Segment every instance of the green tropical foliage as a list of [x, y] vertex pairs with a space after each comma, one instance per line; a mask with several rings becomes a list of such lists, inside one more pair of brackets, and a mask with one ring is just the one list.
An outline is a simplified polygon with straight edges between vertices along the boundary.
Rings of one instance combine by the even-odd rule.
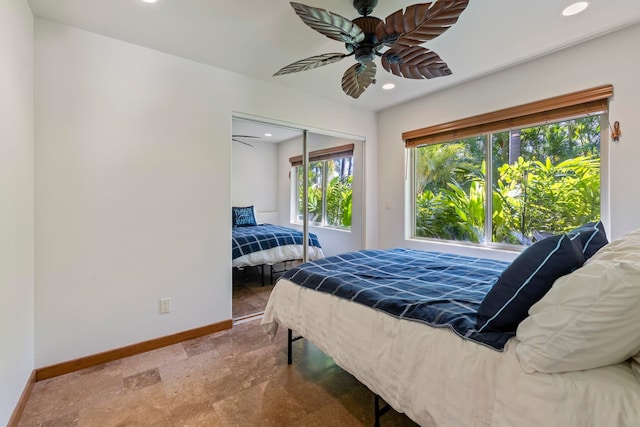
[[[352, 221], [352, 158], [348, 157], [309, 163], [308, 180], [308, 209], [310, 222], [338, 228], [350, 228]], [[302, 220], [303, 204], [303, 170], [301, 166], [296, 168], [298, 188], [298, 218]]]
[[328, 184], [327, 195], [327, 224], [335, 227], [346, 228], [351, 227], [352, 209], [352, 176], [348, 176], [343, 178], [339, 176], [335, 176]]
[[[600, 135], [599, 116], [521, 129], [516, 133], [502, 132], [491, 135], [492, 171], [493, 180], [490, 186], [492, 198], [491, 227], [491, 241], [515, 244], [528, 244], [550, 233], [554, 234], [567, 231], [599, 217], [600, 209], [600, 176], [599, 139]], [[484, 138], [472, 138], [456, 142], [418, 148], [416, 155], [416, 231], [416, 236], [475, 242], [484, 242], [485, 219], [486, 167], [483, 150]], [[515, 149], [520, 154], [509, 163], [510, 152]]]
[[[322, 221], [323, 201], [322, 179], [324, 167], [323, 162], [310, 162], [308, 170], [308, 190], [307, 194], [308, 208], [308, 220], [313, 223], [318, 223]], [[301, 219], [304, 211], [303, 198], [303, 167], [296, 167], [297, 181], [298, 185], [297, 189], [298, 197], [297, 210], [298, 208], [298, 218]]]
[[536, 234], [545, 233], [555, 234], [568, 231], [589, 221], [598, 218], [600, 213], [600, 158], [580, 156], [553, 164], [549, 156], [543, 161], [526, 161], [521, 157], [512, 165], [504, 164], [499, 168], [500, 176], [494, 189], [494, 201], [497, 197], [501, 202], [499, 211], [494, 209], [493, 216], [499, 216], [499, 221], [494, 221], [494, 241], [513, 243], [529, 243], [536, 240]]

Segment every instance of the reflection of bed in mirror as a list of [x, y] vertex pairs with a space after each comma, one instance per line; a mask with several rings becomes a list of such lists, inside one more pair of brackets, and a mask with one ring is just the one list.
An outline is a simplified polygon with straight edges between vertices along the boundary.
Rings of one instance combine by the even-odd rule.
[[[274, 265], [282, 263], [285, 270], [289, 262], [303, 260], [303, 233], [292, 228], [268, 224], [257, 224], [246, 226], [237, 226], [232, 228], [232, 266], [237, 269], [243, 269], [247, 267], [259, 267], [264, 281], [264, 267], [268, 266], [271, 279], [273, 281]], [[318, 238], [315, 234], [309, 233], [308, 260], [316, 260], [324, 257]]]

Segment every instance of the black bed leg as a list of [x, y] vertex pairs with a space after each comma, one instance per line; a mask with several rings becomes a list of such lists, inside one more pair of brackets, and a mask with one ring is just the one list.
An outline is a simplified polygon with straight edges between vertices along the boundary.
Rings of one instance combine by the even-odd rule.
[[380, 397], [376, 394], [374, 394], [374, 402], [375, 418], [374, 427], [380, 427], [380, 417], [390, 410], [391, 408], [388, 404], [384, 404], [386, 405], [380, 409]]
[[287, 355], [288, 359], [287, 360], [288, 365], [291, 365], [292, 363], [292, 346], [293, 338], [292, 329], [288, 329], [288, 351]]
[[263, 286], [265, 285], [264, 272], [264, 265], [263, 263], [260, 267], [261, 271], [260, 276], [261, 274], [261, 286]]

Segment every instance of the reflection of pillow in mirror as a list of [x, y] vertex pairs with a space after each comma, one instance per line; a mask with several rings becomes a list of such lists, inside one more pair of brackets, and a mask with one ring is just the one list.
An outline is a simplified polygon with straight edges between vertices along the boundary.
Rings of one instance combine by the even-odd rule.
[[590, 261], [599, 260], [621, 261], [624, 260], [640, 262], [640, 229], [628, 233], [606, 245], [590, 258]]
[[251, 226], [256, 226], [257, 224], [255, 217], [254, 210], [254, 206], [240, 207], [232, 207], [232, 218], [234, 227]]
[[571, 240], [580, 247], [586, 260], [593, 256], [596, 252], [608, 243], [604, 227], [601, 221], [589, 222], [567, 233]]
[[524, 372], [554, 373], [590, 369], [620, 363], [640, 353], [640, 276], [640, 263], [625, 261], [616, 262], [592, 260], [581, 268], [557, 280], [547, 294], [529, 309], [529, 316], [518, 326], [516, 334], [519, 342], [516, 347], [516, 353]]

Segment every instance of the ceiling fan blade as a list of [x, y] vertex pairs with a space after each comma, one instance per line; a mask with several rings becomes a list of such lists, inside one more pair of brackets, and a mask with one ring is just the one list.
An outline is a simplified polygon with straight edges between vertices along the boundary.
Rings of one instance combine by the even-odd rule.
[[376, 33], [378, 40], [387, 45], [399, 44], [405, 46], [415, 46], [437, 37], [450, 28], [457, 20], [468, 4], [470, 0], [439, 0], [434, 3], [415, 4], [407, 7], [403, 13], [401, 9], [390, 15], [377, 26]]
[[342, 79], [342, 88], [345, 93], [350, 96], [357, 99], [367, 88], [370, 84], [375, 83], [375, 77], [377, 68], [374, 62], [370, 61], [365, 64], [356, 63], [345, 72]]
[[409, 47], [397, 46], [386, 51], [382, 57], [381, 62], [384, 69], [393, 74], [401, 77], [415, 79], [429, 79], [449, 75], [452, 73], [447, 64], [434, 52], [421, 46], [413, 46]]
[[253, 148], [254, 146], [250, 144], [240, 140], [233, 138], [232, 137], [232, 141], [241, 143], [242, 144], [246, 145]]
[[306, 58], [295, 62], [284, 67], [275, 73], [273, 76], [275, 76], [292, 73], [309, 70], [337, 62], [349, 55], [340, 53], [329, 53]]
[[241, 135], [233, 134], [232, 137], [237, 138], [261, 138], [260, 136], [246, 135]]
[[365, 36], [364, 32], [350, 20], [341, 16], [325, 10], [309, 6], [299, 3], [291, 2], [290, 4], [301, 19], [309, 26], [324, 35], [332, 39], [349, 44], [355, 44], [364, 40]]

